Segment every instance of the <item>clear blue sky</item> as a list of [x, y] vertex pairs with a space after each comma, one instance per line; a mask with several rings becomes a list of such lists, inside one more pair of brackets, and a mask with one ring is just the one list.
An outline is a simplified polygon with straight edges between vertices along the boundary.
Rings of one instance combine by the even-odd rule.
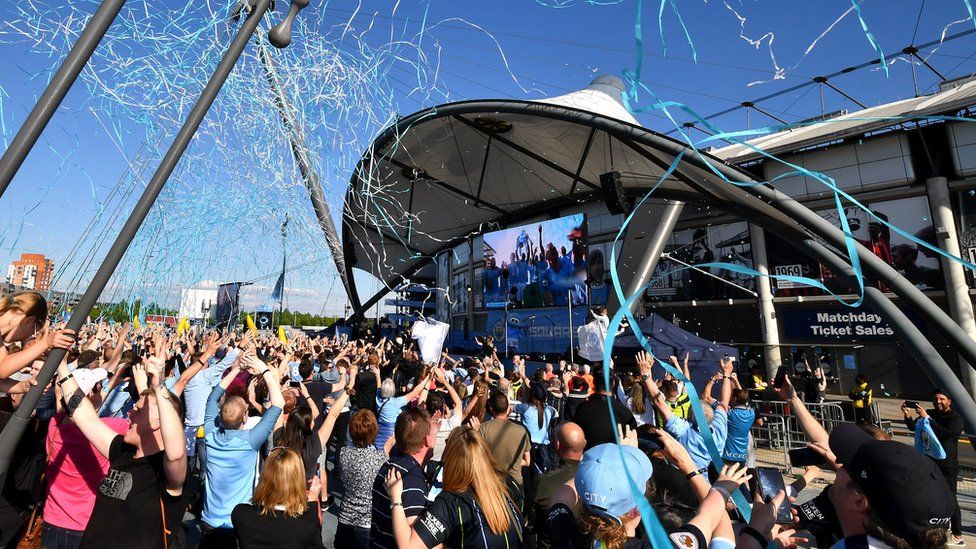
[[[397, 8], [388, 0], [314, 2], [305, 14], [310, 37], [283, 60], [285, 79], [294, 78], [315, 151], [321, 159], [324, 187], [337, 216], [349, 169], [386, 116], [409, 113], [448, 100], [495, 97], [536, 98], [563, 94], [586, 86], [595, 76], [635, 68], [635, 1], [607, 5], [546, 0], [494, 0], [490, 2], [401, 1]], [[115, 24], [111, 54], [96, 58], [97, 69], [75, 87], [0, 203], [0, 266], [24, 252], [44, 252], [62, 266], [100, 207], [107, 207], [60, 280], [62, 287], [81, 287], [102, 256], [98, 244], [110, 240], [142, 185], [123, 201], [112, 189], [133, 164], [151, 173], [186, 109], [211, 71], [229, 33], [205, 26], [204, 11], [224, 15], [232, 0], [195, 1], [196, 18], [181, 16], [185, 0], [130, 0], [120, 16], [141, 33], [122, 35]], [[194, 160], [177, 173], [163, 197], [154, 232], [140, 232], [135, 253], [126, 258], [126, 276], [116, 282], [116, 296], [172, 298], [172, 288], [202, 280], [257, 279], [278, 269], [281, 247], [277, 230], [285, 210], [295, 218], [289, 247], [290, 265], [305, 265], [290, 273], [291, 305], [318, 313], [329, 294], [328, 312], [340, 311], [344, 300], [301, 188], [289, 181], [263, 183], [265, 154], [288, 166], [287, 150], [260, 130], [274, 121], [266, 113], [230, 134], [220, 125], [235, 122], [233, 108], [214, 112], [189, 151]], [[853, 10], [850, 1], [691, 0], [678, 3], [698, 61], [675, 14], [668, 6], [662, 20], [666, 50], [658, 30], [658, 2], [643, 2], [643, 80], [660, 99], [684, 102], [703, 116], [877, 56]], [[94, 11], [95, 0], [47, 1], [5, 3], [0, 9], [0, 118], [4, 147], [21, 123], [70, 42], [63, 29], [79, 32], [83, 15]], [[938, 40], [948, 24], [969, 17], [963, 0], [928, 1], [908, 0], [865, 0], [861, 5], [865, 22], [889, 60], [910, 44]], [[832, 82], [865, 105], [873, 105], [915, 95], [910, 63], [893, 61], [888, 78], [876, 67], [838, 78]], [[186, 49], [160, 58], [162, 65], [179, 58], [179, 68], [140, 78], [126, 93], [147, 101], [124, 109], [111, 106], [108, 90], [128, 82], [125, 71], [153, 53], [154, 44], [179, 44]], [[364, 81], [320, 78], [315, 70], [328, 60], [351, 65], [390, 42], [392, 35], [402, 59], [383, 62], [383, 74]], [[976, 72], [976, 34], [940, 46], [927, 60], [950, 79]], [[821, 94], [816, 86], [761, 104], [764, 109], [790, 122], [821, 114]], [[263, 83], [244, 67], [230, 86], [237, 105], [246, 105], [248, 94]], [[823, 91], [825, 111], [858, 108], [831, 90]], [[744, 129], [748, 123], [742, 111], [714, 120], [724, 130]], [[930, 92], [939, 81], [927, 68], [916, 66], [921, 94]], [[673, 126], [658, 113], [638, 116], [647, 127], [665, 132]], [[263, 278], [251, 301], [262, 301], [275, 280]], [[92, 100], [93, 73], [103, 80], [99, 101]], [[748, 122], [753, 128], [773, 122], [754, 111]], [[417, 77], [420, 50], [426, 71], [436, 82]], [[950, 26], [948, 34], [974, 28], [971, 20]], [[366, 103], [373, 123], [355, 119]], [[342, 143], [327, 135], [331, 127], [341, 127]], [[255, 148], [232, 154], [242, 140]], [[36, 19], [49, 31], [34, 36]], [[253, 64], [254, 43], [242, 65]], [[147, 139], [153, 149], [137, 155]], [[95, 262], [82, 266], [83, 256], [91, 255]], [[834, 23], [808, 54], [803, 53]], [[410, 92], [420, 82], [428, 91]]]

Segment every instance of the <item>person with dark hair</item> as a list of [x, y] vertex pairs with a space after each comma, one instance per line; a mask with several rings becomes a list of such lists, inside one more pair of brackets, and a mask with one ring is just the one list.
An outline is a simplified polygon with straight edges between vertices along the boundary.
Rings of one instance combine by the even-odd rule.
[[[911, 431], [915, 431], [920, 420], [928, 419], [927, 423], [944, 450], [946, 455], [944, 459], [929, 458], [934, 461], [945, 478], [952, 493], [954, 508], [951, 523], [951, 530], [952, 538], [949, 545], [964, 545], [961, 529], [961, 513], [956, 496], [959, 470], [958, 453], [958, 440], [964, 430], [964, 423], [962, 417], [952, 409], [952, 400], [942, 389], [934, 389], [932, 396], [933, 409], [926, 410], [919, 405], [914, 410], [903, 406], [902, 410], [906, 424]], [[917, 418], [912, 416], [913, 412], [917, 414]]]
[[492, 391], [488, 401], [488, 410], [493, 418], [480, 426], [480, 432], [487, 442], [499, 466], [512, 477], [519, 486], [523, 485], [522, 467], [529, 467], [531, 463], [531, 440], [529, 434], [524, 426], [509, 420], [511, 408], [507, 395], [499, 391]]
[[[348, 401], [350, 391], [343, 391], [340, 396], [331, 406], [328, 414], [319, 424], [317, 429], [313, 428], [319, 415], [317, 406], [303, 385], [299, 385], [301, 392], [308, 405], [298, 406], [292, 411], [284, 425], [274, 433], [273, 440], [275, 446], [286, 446], [295, 449], [302, 457], [305, 468], [306, 480], [309, 480], [318, 473], [319, 463], [325, 444], [329, 439]], [[352, 368], [349, 389], [354, 389], [356, 368]]]
[[[429, 486], [424, 473], [424, 467], [434, 445], [436, 434], [436, 428], [426, 411], [420, 408], [408, 407], [401, 412], [396, 419], [394, 430], [395, 446], [391, 452], [390, 459], [376, 474], [372, 487], [370, 547], [381, 549], [396, 547], [391, 512], [393, 504], [402, 505], [408, 525], [412, 525], [427, 507]], [[403, 480], [402, 499], [396, 502], [392, 502], [385, 487], [389, 469], [395, 469]]]
[[543, 382], [536, 382], [531, 385], [529, 393], [529, 401], [518, 406], [522, 425], [526, 428], [530, 436], [532, 452], [532, 475], [538, 475], [548, 471], [555, 466], [557, 459], [550, 444], [550, 436], [551, 427], [556, 418], [556, 409], [546, 404], [549, 394]]
[[873, 393], [864, 374], [856, 374], [854, 385], [849, 394], [849, 398], [853, 403], [855, 422], [860, 423], [875, 423], [871, 410], [871, 406], [873, 401]]
[[804, 383], [803, 387], [804, 395], [804, 402], [814, 404], [820, 404], [824, 402], [827, 385], [827, 380], [823, 370], [818, 363], [809, 368], [804, 377]]
[[427, 469], [428, 480], [432, 483], [438, 476], [443, 464], [442, 457], [447, 438], [453, 430], [461, 425], [464, 414], [462, 401], [457, 392], [448, 380], [443, 370], [435, 367], [432, 371], [439, 388], [447, 392], [448, 402], [441, 391], [430, 392], [426, 401], [426, 408], [431, 418], [437, 425], [437, 431], [434, 448]]
[[[603, 370], [596, 370], [593, 377], [594, 393], [576, 410], [573, 420], [583, 430], [586, 440], [586, 450], [594, 446], [614, 441], [616, 426], [628, 426], [633, 430], [637, 430], [637, 422], [631, 410], [618, 400], [612, 397], [606, 386]], [[609, 399], [614, 415], [616, 421], [615, 425], [611, 419], [607, 404]]]

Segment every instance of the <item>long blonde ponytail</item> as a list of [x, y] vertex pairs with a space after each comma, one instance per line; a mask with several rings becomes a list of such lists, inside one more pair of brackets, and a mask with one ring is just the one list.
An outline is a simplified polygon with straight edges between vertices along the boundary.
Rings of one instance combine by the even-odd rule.
[[485, 517], [486, 522], [493, 533], [500, 535], [508, 531], [513, 519], [510, 506], [512, 502], [508, 489], [499, 473], [499, 469], [486, 442], [478, 433], [468, 426], [462, 426], [453, 430], [447, 440], [443, 456], [444, 469], [443, 482], [443, 490], [454, 493], [469, 492], [473, 495]]

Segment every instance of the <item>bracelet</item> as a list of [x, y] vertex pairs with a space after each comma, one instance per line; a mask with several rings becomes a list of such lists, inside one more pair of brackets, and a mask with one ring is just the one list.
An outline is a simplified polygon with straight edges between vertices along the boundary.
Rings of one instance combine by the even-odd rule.
[[769, 541], [757, 530], [750, 526], [746, 525], [740, 531], [740, 535], [746, 535], [754, 539], [758, 543], [760, 547], [765, 548], [769, 545]]
[[403, 507], [403, 503], [401, 502], [391, 502], [391, 510], [396, 507]]
[[685, 478], [689, 480], [700, 474], [700, 470], [695, 470], [685, 475]]
[[69, 373], [57, 381], [57, 385], [61, 385], [68, 380], [72, 378], [73, 378], [73, 373], [69, 372]]
[[731, 494], [726, 490], [719, 486], [715, 485], [709, 490], [719, 493], [723, 498], [726, 504], [731, 498]]

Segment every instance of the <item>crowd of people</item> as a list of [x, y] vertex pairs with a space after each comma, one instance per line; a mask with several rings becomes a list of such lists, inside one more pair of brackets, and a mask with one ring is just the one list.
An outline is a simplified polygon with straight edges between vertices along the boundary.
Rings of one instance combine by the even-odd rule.
[[[77, 333], [48, 324], [48, 308], [39, 293], [22, 293], [0, 299], [2, 422], [7, 424], [52, 348], [67, 350], [15, 453], [0, 498], [0, 544], [51, 547], [334, 547], [648, 548], [661, 538], [680, 548], [855, 547], [933, 548], [961, 542], [955, 493], [956, 441], [963, 428], [945, 393], [936, 393], [933, 410], [904, 408], [908, 428], [931, 428], [948, 454], [938, 461], [870, 426], [838, 425], [829, 434], [786, 377], [774, 388], [808, 438], [817, 463], [787, 483], [777, 471], [772, 491], [756, 468], [752, 428], [762, 422], [730, 359], [725, 358], [703, 388], [691, 387], [687, 359], [670, 358], [675, 374], [655, 375], [655, 358], [639, 352], [633, 373], [617, 372], [612, 364], [552, 363], [530, 372], [521, 356], [504, 365], [489, 343], [479, 356], [452, 357], [445, 352], [438, 363], [423, 363], [415, 343], [405, 332], [390, 338], [295, 337], [285, 340], [248, 331], [129, 326], [92, 321]], [[798, 504], [795, 497], [818, 477], [832, 478], [814, 498]]]

